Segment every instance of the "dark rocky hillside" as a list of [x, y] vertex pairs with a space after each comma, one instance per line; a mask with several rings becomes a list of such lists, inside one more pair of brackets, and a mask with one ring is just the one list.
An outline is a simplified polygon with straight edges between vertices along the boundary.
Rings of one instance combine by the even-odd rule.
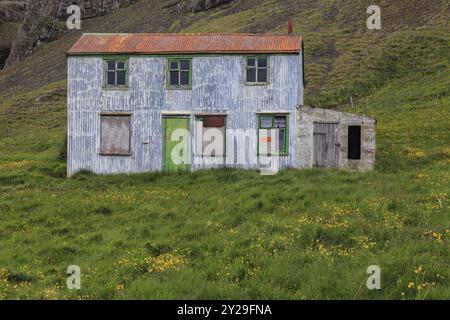
[[[8, 49], [12, 48], [8, 58], [6, 62], [6, 66], [10, 66], [20, 61], [37, 50], [39, 46], [57, 39], [67, 33], [65, 22], [68, 16], [67, 9], [69, 6], [74, 4], [80, 6], [82, 18], [84, 20], [102, 16], [112, 11], [125, 7], [140, 0], [29, 0], [27, 1], [4, 1], [0, 2], [0, 23], [13, 21], [18, 22], [22, 22], [17, 35], [13, 43], [8, 43]], [[233, 1], [234, 0], [192, 0], [188, 1], [178, 0], [166, 1], [162, 7], [167, 8], [177, 7], [179, 11], [186, 13], [205, 11]], [[3, 57], [8, 54], [9, 50], [0, 53]]]
[[9, 66], [20, 61], [25, 57], [36, 51], [38, 46], [56, 40], [66, 32], [65, 21], [67, 17], [67, 9], [70, 5], [75, 4], [80, 6], [82, 15], [84, 19], [97, 17], [130, 4], [138, 0], [79, 0], [75, 1], [69, 0], [28, 0], [26, 4], [26, 9], [23, 21], [12, 47], [11, 52], [5, 66]]
[[24, 15], [26, 5], [26, 1], [8, 1], [0, 0], [0, 70], [3, 69], [5, 62], [9, 55], [13, 43], [16, 38], [19, 27]]

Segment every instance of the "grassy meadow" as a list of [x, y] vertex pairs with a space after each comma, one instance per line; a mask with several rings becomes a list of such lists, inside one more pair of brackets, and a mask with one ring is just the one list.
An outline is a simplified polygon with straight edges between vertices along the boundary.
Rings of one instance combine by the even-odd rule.
[[[300, 12], [293, 19], [309, 27], [299, 31], [306, 37], [307, 104], [332, 107], [351, 112], [366, 114], [377, 118], [377, 170], [362, 173], [327, 170], [284, 170], [274, 176], [261, 176], [258, 171], [208, 170], [185, 174], [151, 173], [132, 175], [99, 176], [84, 172], [66, 180], [65, 147], [66, 117], [65, 79], [44, 84], [40, 87], [0, 95], [0, 259], [0, 299], [423, 299], [450, 299], [450, 216], [449, 203], [450, 181], [450, 84], [448, 34], [438, 22], [420, 28], [366, 36], [341, 28], [337, 22], [321, 21], [322, 12], [312, 8], [309, 15]], [[264, 5], [252, 15], [250, 11], [201, 13], [187, 17], [196, 21], [188, 27], [186, 21], [173, 21], [172, 30], [249, 31], [236, 26], [244, 24], [255, 28], [272, 1], [263, 1]], [[70, 264], [81, 267], [81, 290], [67, 290], [66, 269]], [[381, 290], [368, 290], [366, 268], [378, 264], [381, 269]], [[355, 108], [348, 107], [350, 94], [354, 97]], [[0, 77], [0, 83], [9, 75], [7, 69]], [[334, 1], [320, 1], [330, 6]], [[282, 12], [287, 8], [278, 8], [274, 12]], [[31, 64], [25, 61], [29, 73]]]

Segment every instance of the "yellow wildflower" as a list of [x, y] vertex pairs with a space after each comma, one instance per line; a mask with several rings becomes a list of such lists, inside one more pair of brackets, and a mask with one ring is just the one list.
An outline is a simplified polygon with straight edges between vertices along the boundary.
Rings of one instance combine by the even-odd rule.
[[117, 284], [116, 286], [116, 290], [119, 291], [124, 290], [124, 284]]

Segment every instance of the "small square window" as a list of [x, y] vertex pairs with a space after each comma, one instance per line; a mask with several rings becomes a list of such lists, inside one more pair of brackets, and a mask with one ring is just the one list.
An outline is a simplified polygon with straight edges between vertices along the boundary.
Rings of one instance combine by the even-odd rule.
[[171, 87], [176, 89], [179, 88], [190, 88], [191, 84], [191, 77], [192, 67], [190, 59], [174, 59], [168, 61], [169, 69], [167, 75], [167, 84], [169, 89]]
[[122, 87], [126, 87], [127, 83], [127, 62], [122, 60], [107, 60], [105, 64], [106, 64], [105, 82], [106, 86], [111, 87], [116, 87], [114, 86]]
[[251, 57], [246, 59], [246, 84], [266, 84], [268, 81], [268, 57]]

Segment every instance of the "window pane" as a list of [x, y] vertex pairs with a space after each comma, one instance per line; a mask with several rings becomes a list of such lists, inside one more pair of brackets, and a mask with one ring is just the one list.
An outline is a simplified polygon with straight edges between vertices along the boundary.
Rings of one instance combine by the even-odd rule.
[[256, 60], [254, 58], [251, 58], [247, 59], [247, 66], [256, 66]]
[[107, 85], [115, 85], [116, 83], [116, 73], [114, 72], [107, 72]]
[[260, 124], [261, 128], [272, 128], [272, 117], [270, 116], [262, 116], [260, 122]]
[[173, 70], [177, 70], [178, 68], [178, 61], [171, 61], [170, 64], [170, 69]]
[[180, 85], [189, 85], [189, 71], [181, 71], [180, 74]]
[[117, 74], [117, 85], [125, 85], [126, 83], [126, 71], [118, 71]]
[[257, 82], [263, 83], [267, 82], [267, 69], [258, 69], [258, 73]]
[[180, 60], [180, 69], [183, 70], [190, 70], [190, 60]]
[[277, 151], [280, 153], [284, 153], [286, 150], [285, 145], [286, 139], [285, 141], [286, 135], [286, 130], [284, 129], [279, 129], [279, 130], [278, 149]]
[[258, 61], [258, 67], [261, 67], [266, 68], [267, 66], [267, 58], [259, 58]]
[[277, 128], [286, 128], [286, 123], [287, 121], [286, 116], [278, 116], [276, 117], [275, 118], [275, 125], [273, 125]]
[[120, 62], [122, 61], [118, 62], [117, 63], [117, 69], [122, 70], [126, 69], [125, 68], [125, 62]]
[[107, 61], [107, 70], [115, 70], [116, 66], [116, 61]]
[[256, 82], [256, 69], [252, 68], [253, 69], [247, 69], [247, 73], [246, 80], [248, 82]]
[[171, 71], [170, 74], [170, 85], [179, 85], [179, 72], [177, 71]]

